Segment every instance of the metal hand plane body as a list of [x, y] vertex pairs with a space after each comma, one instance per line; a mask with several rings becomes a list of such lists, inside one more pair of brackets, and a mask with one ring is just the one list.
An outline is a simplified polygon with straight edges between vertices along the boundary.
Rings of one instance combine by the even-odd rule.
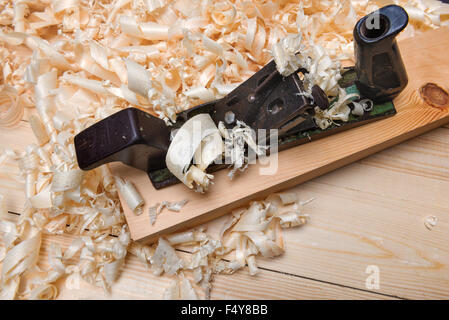
[[[119, 161], [147, 172], [161, 169], [165, 167], [165, 156], [170, 143], [171, 132], [179, 127], [190, 118], [201, 113], [209, 113], [216, 124], [225, 120], [227, 114], [232, 113], [233, 121], [224, 122], [226, 126], [232, 127], [237, 119], [244, 122], [254, 129], [278, 129], [280, 133], [289, 131], [302, 122], [313, 112], [315, 105], [313, 101], [327, 101], [325, 94], [318, 87], [313, 90], [315, 99], [307, 98], [301, 81], [296, 73], [284, 78], [277, 71], [273, 60], [264, 67], [222, 99], [202, 104], [178, 114], [176, 123], [172, 126], [167, 126], [164, 121], [137, 108], [127, 108], [108, 117], [89, 127], [76, 135], [74, 140], [79, 167], [84, 170], [89, 170], [110, 162]], [[328, 107], [323, 104], [322, 108]]]
[[156, 170], [164, 167], [165, 154], [170, 143], [170, 130], [163, 121], [147, 113], [135, 108], [127, 108], [104, 119], [84, 130], [74, 137], [74, 141], [78, 164], [82, 170], [90, 170], [107, 163], [112, 162], [119, 161], [142, 170]]
[[[243, 121], [253, 129], [277, 129], [279, 138], [279, 150], [285, 149], [393, 115], [397, 112], [390, 100], [397, 96], [407, 85], [407, 76], [395, 38], [398, 33], [408, 24], [408, 16], [404, 9], [398, 6], [392, 5], [383, 8], [361, 19], [354, 28], [354, 36], [356, 64], [346, 84], [339, 84], [348, 92], [361, 94], [361, 98], [369, 98], [375, 102], [373, 110], [357, 118], [351, 116], [348, 122], [338, 123], [325, 130], [319, 130], [313, 119], [315, 108], [325, 109], [329, 107], [329, 99], [319, 86], [313, 86], [311, 95], [306, 93], [298, 74], [308, 72], [302, 69], [285, 78], [276, 69], [275, 61], [272, 61], [222, 99], [202, 104], [178, 114], [176, 123], [172, 126], [167, 126], [164, 121], [136, 108], [128, 108], [110, 116], [79, 133], [74, 140], [79, 167], [84, 170], [92, 169], [109, 162], [119, 161], [147, 172], [153, 184], [157, 189], [176, 183], [177, 179], [168, 172], [165, 165], [165, 156], [170, 144], [172, 132], [192, 117], [201, 113], [208, 113], [217, 125], [221, 120], [229, 129], [234, 126], [236, 120]], [[376, 24], [375, 18], [379, 18], [378, 29], [372, 29]]]

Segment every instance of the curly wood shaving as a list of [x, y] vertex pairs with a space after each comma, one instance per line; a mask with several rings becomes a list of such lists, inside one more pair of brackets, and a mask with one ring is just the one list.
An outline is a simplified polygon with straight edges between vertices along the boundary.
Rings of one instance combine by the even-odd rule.
[[154, 248], [149, 246], [142, 245], [135, 242], [133, 242], [129, 245], [128, 249], [128, 253], [129, 252], [137, 257], [146, 265], [150, 262], [151, 257], [154, 253]]
[[179, 269], [183, 269], [183, 263], [182, 259], [177, 256], [175, 251], [170, 245], [167, 241], [162, 238], [159, 238], [158, 245], [154, 253], [150, 258], [151, 263], [154, 274], [158, 275], [164, 272], [169, 275], [173, 275], [177, 273]]
[[157, 203], [153, 206], [150, 206], [149, 209], [149, 214], [150, 222], [153, 226], [156, 221], [157, 216], [158, 212], [158, 209], [160, 205], [161, 204]]
[[164, 7], [167, 5], [167, 1], [165, 0], [146, 0], [145, 3], [149, 13], [151, 13], [156, 10]]
[[436, 216], [430, 215], [426, 217], [425, 216], [424, 223], [425, 227], [429, 230], [431, 230], [437, 225], [438, 219]]
[[142, 208], [144, 204], [144, 200], [135, 187], [130, 181], [125, 181], [119, 177], [116, 177], [116, 185], [124, 199], [126, 203], [133, 212], [139, 216], [142, 212]]
[[[209, 183], [213, 176], [205, 173], [205, 169], [214, 161], [222, 157], [224, 148], [224, 154], [226, 158], [234, 166], [228, 175], [232, 180], [237, 170], [244, 171], [248, 165], [249, 157], [245, 156], [245, 147], [246, 145], [258, 155], [263, 155], [266, 147], [260, 146], [256, 144], [253, 130], [243, 122], [237, 120], [235, 128], [227, 130], [223, 122], [219, 122], [218, 129], [208, 114], [200, 114], [188, 120], [180, 129], [179, 129], [171, 143], [168, 150], [166, 160], [168, 169], [185, 184], [190, 188], [193, 188], [193, 181], [197, 186], [197, 191], [203, 192], [207, 190]], [[192, 157], [195, 165], [190, 165]], [[225, 139], [224, 146], [222, 139]]]
[[189, 200], [185, 199], [177, 202], [173, 202], [165, 201], [165, 206], [168, 210], [176, 212], [180, 212], [182, 208], [188, 201]]
[[126, 64], [128, 75], [128, 88], [132, 91], [137, 93], [146, 98], [151, 87], [151, 81], [148, 74], [147, 70], [139, 64], [131, 59], [126, 59]]
[[138, 23], [133, 17], [121, 15], [120, 18], [120, 25], [123, 33], [130, 35], [134, 37], [141, 38], [147, 40], [168, 40], [169, 32], [169, 27], [152, 22]]
[[231, 163], [233, 167], [228, 175], [232, 180], [237, 171], [244, 171], [247, 167], [248, 163], [250, 159], [245, 155], [245, 147], [246, 145], [258, 155], [264, 155], [266, 147], [257, 145], [255, 141], [255, 132], [247, 125], [244, 122], [237, 120], [236, 125], [231, 130], [227, 130], [223, 122], [219, 122], [218, 128], [221, 135], [225, 141], [224, 144], [225, 148], [224, 153], [227, 163]]
[[230, 217], [223, 225], [220, 232], [220, 238], [223, 238], [223, 234], [234, 225], [235, 225], [238, 220], [239, 222], [240, 217], [246, 210], [242, 208], [233, 211], [231, 216]]
[[170, 235], [166, 237], [167, 241], [172, 245], [184, 244], [184, 245], [193, 243], [198, 242], [206, 241], [207, 240], [207, 236], [204, 232], [198, 231], [185, 231], [187, 232], [178, 233]]
[[353, 108], [351, 112], [353, 115], [358, 116], [363, 116], [364, 112], [365, 112], [363, 107], [362, 104], [361, 104], [357, 102], [352, 102]]
[[3, 239], [3, 243], [7, 250], [14, 246], [15, 241], [17, 240], [20, 235], [20, 231], [15, 224], [9, 221], [5, 220], [1, 220], [0, 223], [0, 232], [6, 233], [5, 234]]
[[18, 123], [22, 118], [24, 110], [24, 106], [21, 102], [17, 91], [14, 87], [7, 85], [2, 85], [0, 88], [0, 127], [9, 127], [14, 125]]
[[258, 249], [261, 254], [265, 257], [274, 257], [279, 255], [284, 252], [284, 246], [282, 241], [276, 241], [272, 239], [266, 234], [262, 232], [256, 232], [252, 231], [245, 234], [254, 244]]
[[124, 260], [122, 257], [121, 259], [115, 260], [114, 261], [105, 263], [104, 267], [104, 278], [106, 286], [109, 288], [114, 282], [118, 277], [120, 271], [124, 264]]
[[216, 252], [216, 250], [223, 248], [221, 242], [210, 238], [209, 238], [204, 241], [200, 247], [194, 249], [194, 253], [191, 260], [190, 264], [190, 268], [193, 269], [203, 266], [205, 267], [209, 265], [208, 261], [208, 257], [212, 254]]
[[38, 117], [34, 115], [31, 115], [28, 120], [29, 120], [30, 125], [39, 145], [41, 146], [46, 144], [49, 140], [50, 139], [42, 123]]
[[173, 91], [165, 85], [165, 80], [163, 84], [162, 84], [150, 79], [150, 76], [147, 70], [139, 64], [131, 59], [126, 59], [128, 86], [129, 90], [133, 91], [143, 97], [147, 98], [153, 105], [154, 110], [158, 108], [163, 111], [155, 111], [169, 124], [176, 121], [176, 115], [174, 103]]
[[44, 285], [38, 286], [31, 291], [28, 296], [27, 299], [32, 300], [49, 300], [54, 299], [57, 297], [58, 293], [57, 287], [51, 284], [46, 284]]
[[325, 110], [321, 110], [320, 108], [315, 108], [316, 113], [314, 119], [318, 126], [323, 130], [334, 124], [334, 121], [342, 121], [346, 122], [348, 121], [351, 110], [348, 105], [354, 99], [359, 98], [359, 94], [347, 94], [345, 90], [339, 87], [339, 93], [338, 98], [329, 108]]
[[77, 169], [75, 170], [71, 170], [62, 172], [60, 171], [55, 172], [52, 182], [51, 189], [54, 192], [58, 192], [65, 191], [79, 187], [81, 184], [84, 174], [82, 170]]
[[302, 215], [299, 211], [295, 210], [295, 211], [285, 213], [278, 216], [280, 220], [280, 224], [282, 228], [288, 228], [297, 226], [302, 225], [306, 223], [309, 216], [307, 215]]
[[15, 297], [21, 275], [28, 270], [35, 266], [39, 253], [41, 238], [41, 233], [37, 232], [36, 234], [14, 246], [7, 252], [2, 264], [2, 276], [1, 280], [2, 288], [0, 292], [0, 296], [3, 300], [8, 299], [12, 299]]
[[302, 48], [301, 44], [302, 38], [301, 34], [287, 36], [277, 43], [273, 45], [272, 52], [273, 57], [276, 64], [277, 69], [282, 76], [286, 77], [297, 71], [302, 65], [303, 61], [296, 55]]
[[149, 215], [151, 226], [152, 224], [153, 226], [156, 221], [157, 215], [161, 213], [164, 208], [166, 208], [171, 211], [176, 212], [180, 212], [182, 208], [188, 201], [189, 200], [182, 200], [178, 202], [162, 201], [161, 203], [157, 203], [154, 205], [149, 207]]
[[49, 187], [47, 187], [37, 194], [29, 198], [29, 200], [33, 208], [38, 209], [40, 209], [51, 208], [53, 203], [52, 199], [52, 195]]
[[283, 205], [283, 206], [298, 202], [299, 200], [298, 194], [294, 192], [285, 192], [281, 193], [278, 193], [270, 195], [266, 200], [267, 201], [278, 206]]
[[194, 280], [193, 278], [194, 283], [200, 283], [198, 282], [202, 281], [203, 277], [203, 273], [202, 268], [199, 267], [194, 269], [193, 270]]
[[[166, 159], [167, 168], [182, 182], [191, 189], [196, 185], [197, 191], [203, 192], [207, 190], [213, 175], [207, 174], [201, 168], [206, 168], [216, 159], [222, 155], [222, 140], [213, 137], [212, 141], [213, 147], [208, 147], [208, 140], [205, 139], [211, 136], [219, 136], [218, 129], [209, 114], [199, 114], [188, 120], [177, 132], [171, 143], [167, 152]], [[191, 164], [193, 158], [195, 158], [195, 164]]]
[[270, 223], [271, 219], [267, 218], [267, 213], [268, 207], [266, 207], [262, 204], [258, 202], [252, 202], [249, 208], [245, 213], [241, 215], [239, 221], [233, 226], [232, 231], [244, 232], [245, 231], [256, 231], [265, 230], [268, 224]]

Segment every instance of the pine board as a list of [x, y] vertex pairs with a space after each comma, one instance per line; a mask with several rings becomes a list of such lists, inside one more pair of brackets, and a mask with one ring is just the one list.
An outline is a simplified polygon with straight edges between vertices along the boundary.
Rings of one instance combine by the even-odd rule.
[[[449, 201], [447, 197], [449, 186], [449, 129], [437, 129], [428, 133], [291, 189], [299, 193], [301, 199], [316, 198], [305, 210], [312, 218], [304, 227], [285, 230], [284, 237], [287, 250], [285, 254], [274, 259], [257, 259], [262, 273], [254, 278], [247, 275], [247, 269], [237, 275], [217, 277], [212, 298], [307, 298], [341, 298], [384, 299], [397, 297], [412, 299], [447, 299], [449, 295], [449, 236]], [[99, 289], [82, 282], [80, 290], [71, 290], [60, 284], [60, 298], [159, 299], [170, 279], [166, 277], [154, 277], [134, 256], [129, 256], [119, 281], [113, 288], [111, 296]], [[16, 147], [19, 151], [34, 140], [28, 124], [24, 121], [14, 129], [0, 129], [1, 147]], [[4, 175], [0, 177], [0, 193], [6, 196], [8, 211], [20, 213], [25, 201], [23, 187]], [[368, 265], [377, 265], [380, 269], [380, 290], [367, 290], [365, 286], [366, 275], [365, 270]], [[45, 243], [56, 242], [65, 247], [74, 239], [69, 235], [65, 236], [47, 235]], [[208, 232], [215, 237], [226, 216], [206, 224]], [[426, 229], [422, 220], [428, 215], [436, 215], [439, 224], [431, 231]], [[41, 263], [45, 265], [47, 257], [46, 244], [41, 255]], [[7, 170], [17, 172], [17, 164], [10, 162]], [[276, 278], [285, 276], [286, 281], [277, 283]], [[248, 290], [246, 281], [258, 290]], [[284, 295], [285, 286], [290, 289]], [[18, 188], [9, 188], [13, 183]], [[300, 279], [312, 280], [304, 282]]]
[[[244, 269], [236, 275], [216, 277], [212, 298], [287, 299], [330, 298], [334, 299], [355, 298], [369, 299], [397, 297], [411, 299], [449, 299], [449, 293], [449, 232], [449, 201], [447, 195], [449, 188], [449, 129], [438, 129], [371, 156], [291, 189], [299, 192], [302, 199], [317, 197], [305, 211], [311, 215], [309, 223], [302, 228], [287, 230], [284, 235], [287, 250], [285, 254], [275, 259], [258, 259], [259, 266], [263, 268], [257, 277], [250, 277]], [[104, 290], [82, 283], [80, 290], [70, 290], [60, 283], [60, 298], [85, 299], [95, 298], [130, 299], [160, 298], [170, 279], [166, 277], [155, 277], [134, 257], [130, 256], [127, 260], [121, 277], [112, 289], [111, 295], [104, 295]], [[35, 141], [28, 123], [23, 120], [16, 128], [0, 129], [0, 146], [24, 150], [27, 145]], [[0, 194], [5, 195], [8, 211], [20, 213], [26, 199], [21, 184], [14, 181], [10, 176], [3, 174], [0, 178]], [[377, 265], [380, 269], [381, 282], [379, 290], [366, 290], [365, 285], [365, 270], [368, 265]], [[45, 237], [40, 264], [46, 265], [48, 243], [56, 242], [66, 247], [73, 238], [68, 235], [59, 236], [49, 235]], [[438, 224], [432, 231], [426, 230], [422, 219], [428, 215], [438, 216]], [[209, 232], [214, 235], [221, 225], [223, 217], [207, 224]], [[18, 173], [17, 164], [8, 163], [8, 173]], [[433, 48], [424, 54], [444, 57], [444, 53], [432, 53]], [[441, 68], [443, 73], [448, 68]]]
[[[110, 166], [113, 173], [129, 180], [135, 184], [145, 200], [144, 214], [137, 216], [122, 202], [133, 240], [145, 242], [151, 242], [161, 235], [190, 227], [211, 220], [245, 204], [250, 200], [263, 198], [269, 194], [304, 182], [363, 158], [369, 155], [448, 123], [449, 119], [449, 110], [430, 107], [423, 102], [418, 93], [419, 88], [427, 82], [434, 82], [443, 87], [449, 87], [449, 57], [447, 53], [449, 45], [448, 29], [442, 29], [430, 31], [418, 37], [404, 40], [399, 44], [409, 77], [409, 85], [394, 102], [398, 113], [393, 117], [344, 132], [316, 141], [280, 152], [278, 156], [278, 169], [276, 175], [262, 175], [258, 173], [263, 167], [259, 164], [252, 165], [244, 173], [231, 181], [227, 176], [227, 170], [221, 170], [215, 174], [214, 183], [206, 194], [196, 194], [180, 183], [157, 191], [152, 185], [146, 174], [136, 169], [117, 163]], [[165, 212], [159, 216], [155, 224], [151, 225], [148, 213], [149, 207], [164, 200], [179, 201], [186, 199], [190, 200], [180, 213]]]
[[[215, 275], [213, 281], [213, 288], [211, 292], [211, 299], [230, 299], [234, 300], [257, 299], [347, 299], [359, 300], [398, 299], [395, 297], [386, 296], [373, 292], [353, 289], [294, 276], [275, 272], [268, 270], [260, 270], [259, 274], [255, 277], [250, 276], [246, 270], [241, 270], [232, 275]], [[63, 277], [55, 283], [58, 291], [58, 300], [83, 300], [102, 299], [123, 300], [162, 299], [164, 291], [169, 285], [173, 278], [168, 276], [155, 276], [150, 271], [148, 266], [130, 253], [125, 260], [125, 267], [110, 291], [106, 292], [103, 288], [92, 285], [82, 280], [78, 282], [67, 282], [67, 278]], [[43, 234], [42, 243], [38, 263], [39, 268], [44, 271], [49, 269], [48, 258], [51, 244], [58, 244], [64, 251], [76, 237], [70, 234], [58, 235]], [[204, 291], [201, 287], [193, 285], [200, 299], [204, 299]], [[178, 252], [179, 257], [189, 260], [189, 253]], [[17, 215], [11, 214], [7, 220], [13, 221], [17, 220]], [[3, 233], [0, 231], [0, 250], [3, 245], [2, 241]], [[191, 281], [193, 276], [189, 273], [185, 274]]]

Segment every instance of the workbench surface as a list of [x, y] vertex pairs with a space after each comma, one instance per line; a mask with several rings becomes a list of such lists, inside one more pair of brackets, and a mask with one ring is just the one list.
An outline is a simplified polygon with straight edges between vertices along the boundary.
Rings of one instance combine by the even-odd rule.
[[[294, 188], [303, 200], [313, 197], [317, 199], [306, 206], [306, 213], [310, 214], [310, 220], [305, 226], [284, 230], [286, 253], [273, 259], [258, 259], [260, 270], [256, 277], [250, 276], [246, 267], [233, 275], [216, 275], [211, 293], [211, 299], [449, 299], [449, 127], [442, 127]], [[81, 281], [79, 288], [73, 289], [63, 281], [57, 283], [61, 299], [160, 299], [172, 278], [166, 276], [156, 277], [137, 258], [129, 254], [126, 259], [126, 265], [119, 279], [113, 286], [110, 294], [105, 294], [104, 290]], [[5, 195], [10, 217], [13, 221], [22, 209], [25, 199], [23, 186], [8, 175], [2, 174], [0, 178], [0, 194]], [[8, 129], [0, 129], [0, 146], [22, 150], [35, 140], [27, 121], [21, 121], [18, 126]], [[65, 248], [71, 243], [73, 235], [44, 235], [40, 256], [40, 266], [46, 266], [49, 246], [53, 241]], [[366, 286], [367, 277], [375, 275], [377, 270], [379, 277], [379, 289]], [[424, 224], [424, 218], [434, 215], [439, 221], [431, 231]], [[18, 172], [17, 164], [7, 163], [8, 171], [13, 175]], [[210, 229], [215, 229], [222, 222], [223, 218], [208, 224]]]

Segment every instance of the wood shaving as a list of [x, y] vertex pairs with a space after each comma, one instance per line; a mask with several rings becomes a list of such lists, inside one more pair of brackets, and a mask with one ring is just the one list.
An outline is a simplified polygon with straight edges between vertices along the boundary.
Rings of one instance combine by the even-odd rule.
[[189, 280], [183, 276], [181, 276], [173, 280], [170, 284], [168, 288], [164, 291], [163, 298], [166, 300], [199, 300]]
[[335, 123], [334, 121], [341, 121], [346, 122], [348, 121], [351, 110], [348, 105], [354, 99], [359, 98], [359, 94], [349, 94], [343, 89], [339, 87], [339, 93], [338, 98], [327, 110], [322, 110], [318, 107], [315, 108], [316, 115], [315, 113], [314, 119], [317, 125], [323, 130]]
[[175, 212], [180, 212], [182, 208], [188, 201], [187, 199], [176, 202], [164, 201], [163, 201], [161, 205], [161, 207], [165, 207], [169, 210]]
[[9, 127], [14, 125], [18, 123], [22, 118], [24, 110], [24, 106], [20, 101], [18, 93], [16, 89], [12, 86], [6, 85], [2, 85], [0, 88], [0, 127]]
[[[168, 169], [182, 182], [191, 189], [195, 187], [196, 191], [203, 192], [207, 190], [213, 175], [207, 174], [204, 171], [211, 163], [222, 155], [223, 145], [218, 129], [209, 114], [198, 114], [187, 121], [177, 132], [169, 146], [166, 157], [166, 164]], [[194, 164], [192, 164], [192, 159], [195, 159]]]
[[133, 212], [139, 216], [142, 212], [142, 208], [144, 204], [144, 200], [135, 187], [130, 181], [125, 181], [119, 177], [116, 177], [116, 185], [124, 199], [124, 200], [131, 210]]
[[157, 216], [158, 212], [158, 209], [160, 204], [158, 203], [157, 202], [154, 206], [150, 206], [149, 209], [149, 216], [151, 225], [155, 225], [154, 224], [156, 221]]
[[177, 202], [163, 201], [161, 203], [157, 203], [149, 208], [149, 212], [150, 222], [153, 226], [156, 221], [157, 215], [161, 213], [164, 208], [166, 208], [171, 211], [176, 212], [180, 212], [182, 208], [188, 201], [189, 200], [182, 200]]
[[303, 48], [301, 44], [302, 40], [301, 34], [297, 34], [295, 35], [289, 35], [273, 45], [272, 52], [273, 57], [276, 64], [277, 69], [282, 76], [286, 77], [297, 71], [303, 64], [303, 60], [299, 56], [295, 55], [300, 52]]
[[[221, 135], [224, 140], [224, 149], [225, 163], [229, 164], [233, 167], [227, 176], [232, 180], [238, 170], [242, 172], [247, 168], [248, 164], [256, 155], [259, 156], [264, 155], [267, 147], [258, 145], [255, 141], [255, 131], [243, 122], [238, 120], [237, 120], [235, 125], [231, 130], [227, 130], [223, 122], [219, 122], [218, 128]], [[248, 146], [249, 153], [246, 157], [245, 152], [246, 146]]]
[[424, 223], [425, 227], [429, 230], [431, 230], [437, 225], [438, 219], [436, 216], [430, 215], [426, 217], [425, 216]]
[[174, 249], [170, 245], [167, 241], [162, 238], [159, 238], [158, 244], [154, 253], [150, 258], [150, 261], [152, 265], [153, 272], [157, 275], [159, 275], [164, 272], [170, 275], [177, 274], [178, 270], [182, 268], [184, 263], [177, 255]]

